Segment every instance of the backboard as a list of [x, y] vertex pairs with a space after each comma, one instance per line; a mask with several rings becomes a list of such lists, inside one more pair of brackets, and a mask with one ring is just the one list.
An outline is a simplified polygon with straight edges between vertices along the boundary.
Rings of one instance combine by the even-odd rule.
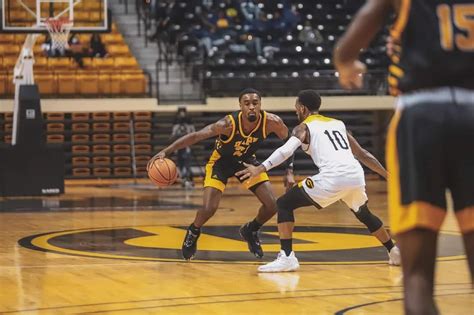
[[50, 17], [69, 19], [73, 23], [72, 32], [106, 32], [110, 31], [111, 19], [107, 4], [107, 0], [2, 0], [2, 22], [0, 32], [9, 33], [48, 33], [44, 23]]

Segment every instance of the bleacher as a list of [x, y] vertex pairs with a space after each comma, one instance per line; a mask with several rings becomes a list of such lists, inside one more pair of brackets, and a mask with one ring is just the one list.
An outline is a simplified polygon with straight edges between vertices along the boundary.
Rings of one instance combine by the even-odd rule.
[[[66, 178], [129, 178], [134, 176], [134, 166], [136, 166], [136, 177], [146, 177], [146, 165], [151, 157], [170, 143], [170, 136], [175, 116], [175, 111], [89, 111], [65, 111], [44, 112], [44, 134], [47, 142], [62, 145], [66, 156], [65, 169]], [[334, 111], [324, 112], [325, 115], [344, 120], [348, 128], [361, 144], [383, 161], [383, 150], [384, 134], [387, 118], [381, 120], [381, 116], [391, 116], [389, 111], [378, 111], [364, 110], [362, 111]], [[193, 153], [192, 168], [195, 176], [202, 176], [204, 167], [214, 146], [215, 139], [211, 138], [192, 146]], [[233, 110], [223, 108], [219, 111], [206, 111], [194, 110], [191, 106], [188, 111], [197, 130], [220, 119]], [[0, 143], [10, 143], [13, 114], [10, 112], [0, 113]], [[296, 153], [295, 166], [297, 174], [310, 174], [315, 172], [314, 163], [300, 150]], [[270, 155], [282, 142], [272, 134], [257, 153], [257, 158], [261, 161]], [[277, 113], [291, 129], [298, 124], [294, 111], [280, 111]], [[280, 167], [272, 170], [271, 175], [281, 174], [284, 168]]]
[[[257, 5], [264, 16], [264, 21], [269, 24], [265, 32], [259, 30], [249, 21], [243, 18], [239, 7], [233, 2], [214, 2], [212, 6], [205, 8], [203, 4], [197, 12], [199, 5], [191, 1], [178, 0], [174, 9], [177, 19], [157, 38], [161, 42], [176, 47], [177, 52], [185, 64], [193, 68], [192, 74], [197, 77], [196, 73], [202, 72], [203, 84], [207, 95], [212, 97], [231, 96], [249, 85], [261, 90], [265, 95], [278, 96], [295, 95], [299, 89], [311, 87], [317, 89], [324, 95], [337, 95], [348, 94], [338, 84], [338, 75], [332, 62], [332, 52], [334, 45], [345, 30], [356, 12], [365, 1], [327, 0], [302, 0], [252, 1]], [[368, 72], [365, 76], [365, 84], [363, 89], [349, 94], [383, 95], [387, 93], [386, 72], [388, 61], [385, 51], [385, 43], [388, 30], [388, 24], [368, 49], [361, 54], [361, 59], [368, 65]], [[230, 22], [227, 28], [211, 32], [204, 20], [211, 21], [219, 13], [225, 12], [234, 9], [239, 13], [234, 17], [226, 17]], [[318, 43], [303, 42], [298, 36], [306, 24], [321, 34], [322, 41]], [[271, 24], [278, 20], [275, 15], [277, 11], [289, 17], [288, 28], [278, 34], [273, 33]], [[210, 51], [204, 48], [203, 38], [211, 37], [212, 47]], [[266, 46], [275, 50], [270, 53], [265, 52]], [[257, 49], [257, 39], [263, 48]]]

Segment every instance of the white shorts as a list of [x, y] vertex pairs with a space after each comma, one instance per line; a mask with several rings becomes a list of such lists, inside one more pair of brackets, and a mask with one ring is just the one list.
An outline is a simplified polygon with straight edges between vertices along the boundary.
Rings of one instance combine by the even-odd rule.
[[328, 206], [340, 200], [347, 204], [349, 208], [355, 211], [358, 211], [360, 207], [366, 203], [368, 199], [366, 194], [364, 177], [355, 179], [349, 179], [341, 176], [340, 178], [333, 178], [329, 179], [317, 174], [302, 181], [299, 184], [309, 196], [312, 200], [323, 208]]

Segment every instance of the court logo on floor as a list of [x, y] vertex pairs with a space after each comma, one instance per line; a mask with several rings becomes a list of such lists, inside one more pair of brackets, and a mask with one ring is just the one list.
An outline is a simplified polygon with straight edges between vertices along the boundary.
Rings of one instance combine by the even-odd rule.
[[[26, 237], [20, 240], [19, 244], [30, 249], [65, 254], [101, 258], [123, 259], [149, 261], [182, 261], [181, 254], [181, 246], [187, 227], [179, 226], [138, 226], [140, 227], [100, 228], [54, 232]], [[299, 259], [302, 264], [366, 264], [385, 263], [388, 259], [387, 252], [374, 237], [369, 234], [365, 228], [338, 226], [331, 227], [321, 226], [304, 226], [295, 228], [294, 237], [294, 249]], [[241, 240], [238, 232], [239, 226], [205, 226], [198, 242], [198, 250], [194, 262], [247, 263], [256, 263], [261, 262], [248, 252], [247, 243]], [[442, 233], [440, 242], [439, 257], [445, 260], [463, 259], [463, 249], [459, 234], [453, 233]], [[260, 236], [265, 254], [263, 261], [273, 260], [280, 248], [278, 233], [276, 227], [269, 226], [262, 228]]]

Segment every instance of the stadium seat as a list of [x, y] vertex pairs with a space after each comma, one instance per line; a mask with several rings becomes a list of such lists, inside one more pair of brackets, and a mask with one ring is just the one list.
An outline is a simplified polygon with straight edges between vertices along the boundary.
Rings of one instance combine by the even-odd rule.
[[106, 58], [93, 58], [92, 64], [94, 68], [95, 68], [98, 70], [113, 70], [115, 66], [115, 62], [114, 58], [110, 57]]
[[115, 142], [129, 143], [130, 141], [130, 136], [129, 134], [117, 133], [115, 134], [113, 134], [113, 136], [112, 141]]
[[127, 154], [131, 152], [131, 150], [130, 145], [122, 144], [116, 144], [118, 145], [113, 145], [113, 152], [117, 154]]
[[72, 64], [72, 62], [70, 58], [62, 57], [58, 58], [47, 58], [48, 66], [49, 69], [54, 70], [67, 70], [73, 67]]
[[115, 167], [113, 171], [114, 175], [117, 176], [122, 177], [120, 176], [126, 177], [130, 176], [132, 173], [132, 169], [129, 167]]
[[151, 131], [151, 123], [149, 122], [135, 122], [134, 124], [134, 128], [136, 132], [147, 131]]
[[89, 113], [77, 112], [71, 114], [71, 117], [73, 121], [88, 121], [89, 119]]
[[102, 166], [106, 165], [106, 166], [110, 165], [111, 161], [111, 158], [107, 156], [95, 156], [97, 157], [93, 157], [92, 162], [93, 165], [96, 166]]
[[122, 94], [121, 85], [122, 79], [122, 75], [117, 73], [112, 73], [110, 76], [110, 92], [108, 92], [112, 95], [117, 95]]
[[121, 91], [126, 94], [144, 94], [146, 90], [146, 82], [145, 77], [142, 73], [138, 73], [136, 72], [132, 73], [124, 72], [122, 75], [122, 86]]
[[135, 142], [138, 143], [147, 143], [151, 141], [151, 135], [148, 133], [139, 133], [135, 134]]
[[110, 123], [102, 122], [98, 122], [100, 123], [93, 123], [92, 126], [92, 130], [95, 132], [101, 132], [101, 133], [110, 131]]
[[95, 143], [109, 143], [111, 139], [110, 134], [93, 134], [92, 137], [92, 141]]
[[88, 157], [83, 156], [79, 157], [73, 157], [72, 160], [72, 165], [75, 166], [80, 166], [89, 165], [90, 163], [90, 158]]
[[151, 156], [147, 155], [141, 155], [137, 156], [135, 160], [136, 160], [136, 164], [142, 166], [146, 166], [151, 158]]
[[113, 120], [116, 121], [130, 121], [131, 117], [131, 113], [129, 112], [114, 112], [113, 115]]
[[53, 74], [48, 72], [37, 72], [35, 75], [35, 82], [38, 86], [40, 94], [54, 94], [57, 92], [55, 78]]
[[72, 126], [72, 131], [76, 133], [85, 133], [89, 132], [90, 128], [90, 127], [89, 123], [73, 123]]
[[50, 135], [47, 135], [47, 143], [64, 143], [64, 135], [60, 134], [54, 134]]
[[139, 121], [143, 121], [141, 120], [147, 121], [151, 120], [152, 116], [151, 112], [134, 112], [133, 114], [134, 120]]
[[121, 122], [116, 122], [118, 123], [113, 123], [113, 131], [118, 132], [129, 132], [130, 128], [130, 127], [129, 123]]
[[136, 154], [151, 154], [151, 145], [147, 144], [138, 144], [136, 145], [135, 146], [135, 150]]
[[71, 141], [74, 143], [86, 143], [90, 141], [90, 136], [85, 134], [75, 134], [71, 136]]
[[92, 148], [92, 152], [96, 154], [106, 154], [110, 153], [110, 145], [99, 144], [97, 145], [93, 145]]
[[88, 168], [73, 168], [72, 172], [72, 176], [77, 177], [87, 177], [91, 175], [91, 170]]
[[100, 168], [93, 168], [93, 172], [91, 173], [95, 176], [100, 177], [107, 177], [111, 175], [111, 170], [110, 168], [106, 168], [102, 167]]
[[134, 57], [116, 57], [114, 63], [114, 67], [117, 69], [125, 70], [128, 69], [139, 69], [139, 67], [137, 61]]
[[116, 165], [130, 165], [131, 163], [131, 157], [127, 156], [115, 156], [113, 159], [113, 164]]
[[96, 112], [92, 113], [92, 119], [95, 121], [109, 121], [111, 117], [111, 113], [109, 112]]
[[90, 147], [87, 145], [73, 145], [72, 148], [72, 153], [76, 155], [83, 154], [88, 154], [90, 151]]
[[47, 132], [50, 133], [63, 133], [64, 131], [64, 124], [62, 123], [48, 123], [47, 126]]
[[94, 72], [90, 73], [85, 72], [77, 75], [78, 87], [78, 91], [80, 94], [89, 95], [98, 95], [100, 90], [99, 87], [99, 78], [98, 73]]
[[65, 117], [65, 114], [63, 113], [46, 113], [46, 119], [52, 121], [63, 121]]
[[108, 45], [107, 47], [107, 51], [111, 56], [118, 57], [126, 57], [130, 56], [130, 51], [128, 46], [126, 45]]
[[74, 73], [66, 72], [60, 72], [58, 73], [57, 74], [57, 85], [56, 83], [58, 95], [59, 94], [63, 95], [67, 94], [71, 95], [77, 93], [77, 85], [76, 76]]

